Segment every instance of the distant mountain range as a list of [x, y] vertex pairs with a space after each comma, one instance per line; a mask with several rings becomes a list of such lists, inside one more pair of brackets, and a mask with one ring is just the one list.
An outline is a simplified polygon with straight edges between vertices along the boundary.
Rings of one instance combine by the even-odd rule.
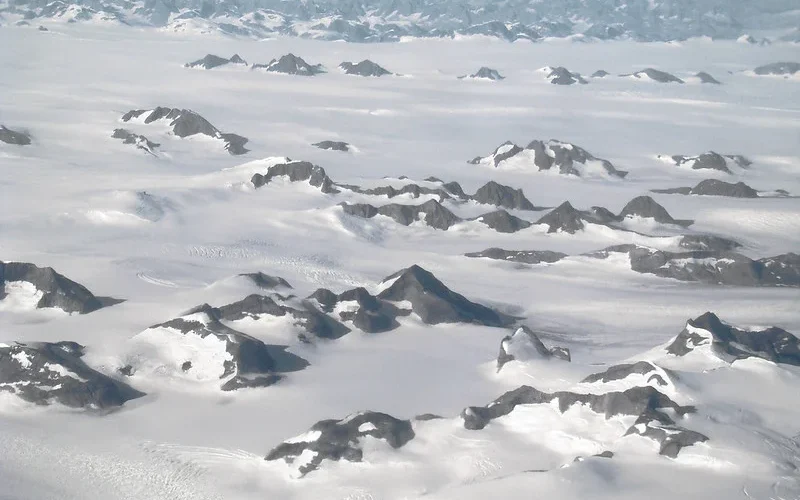
[[25, 23], [35, 19], [57, 19], [69, 22], [97, 22], [159, 27], [172, 31], [223, 33], [238, 36], [261, 38], [279, 34], [307, 38], [361, 42], [393, 42], [405, 37], [452, 37], [482, 35], [513, 41], [572, 36], [591, 39], [632, 39], [646, 41], [669, 41], [701, 36], [729, 39], [739, 38], [750, 30], [783, 30], [787, 41], [799, 40], [797, 27], [799, 16], [796, 0], [622, 0], [251, 0], [80, 0], [73, 2], [58, 0], [0, 0], [0, 24]]

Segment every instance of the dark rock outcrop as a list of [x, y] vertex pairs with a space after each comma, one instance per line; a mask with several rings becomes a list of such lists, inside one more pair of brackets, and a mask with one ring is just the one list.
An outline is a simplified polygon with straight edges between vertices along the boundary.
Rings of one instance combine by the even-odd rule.
[[576, 83], [583, 84], [589, 83], [578, 73], [573, 73], [564, 67], [554, 67], [552, 68], [547, 68], [547, 78], [551, 84], [562, 85], [571, 85]]
[[459, 79], [479, 79], [486, 80], [497, 81], [505, 79], [498, 71], [487, 67], [481, 67], [478, 71], [472, 74], [468, 75], [460, 76]]
[[776, 363], [800, 366], [800, 338], [778, 327], [773, 327], [758, 331], [742, 330], [723, 323], [714, 313], [708, 312], [696, 318], [689, 320], [684, 329], [666, 348], [668, 353], [677, 356], [684, 356], [699, 348], [708, 349], [719, 358], [732, 361], [753, 357], [764, 359]]
[[387, 284], [392, 283], [384, 290], [378, 294], [378, 298], [392, 302], [407, 301], [411, 303], [413, 312], [419, 316], [425, 324], [456, 323], [469, 323], [497, 327], [511, 325], [516, 319], [487, 307], [470, 301], [463, 296], [450, 290], [431, 273], [417, 265], [413, 265], [389, 276], [382, 281]]
[[3, 142], [9, 144], [22, 146], [31, 144], [31, 138], [28, 134], [24, 132], [16, 131], [10, 129], [0, 124], [0, 142]]
[[492, 154], [486, 157], [476, 157], [469, 161], [470, 164], [479, 164], [489, 161], [496, 167], [503, 161], [513, 157], [523, 151], [522, 148], [510, 141], [507, 141], [496, 148]]
[[742, 247], [738, 242], [725, 238], [713, 235], [700, 235], [683, 235], [678, 243], [680, 247], [687, 250], [718, 251], [727, 251]]
[[596, 206], [587, 211], [582, 211], [575, 208], [568, 202], [563, 203], [538, 220], [535, 224], [543, 224], [548, 226], [548, 233], [563, 232], [573, 234], [584, 229], [587, 223], [602, 225], [624, 230], [626, 229], [619, 224], [627, 218], [636, 216], [644, 218], [650, 218], [659, 223], [686, 226], [691, 225], [694, 221], [673, 219], [665, 209], [648, 196], [640, 196], [628, 202], [618, 215], [605, 208]]
[[326, 140], [324, 141], [318, 142], [311, 145], [320, 149], [327, 150], [331, 150], [343, 152], [350, 152], [350, 146], [347, 142]]
[[476, 218], [475, 220], [486, 225], [497, 232], [504, 233], [514, 233], [523, 229], [530, 227], [531, 223], [510, 214], [506, 211], [501, 209], [490, 213], [484, 214]]
[[525, 149], [534, 151], [535, 157], [534, 164], [541, 170], [548, 170], [555, 167], [563, 174], [581, 175], [574, 165], [577, 163], [583, 165], [591, 161], [599, 163], [609, 176], [623, 178], [627, 175], [626, 171], [617, 170], [612, 163], [607, 160], [595, 157], [587, 151], [573, 144], [551, 139], [547, 142], [534, 140]]
[[668, 385], [668, 380], [665, 381], [666, 371], [647, 361], [639, 361], [634, 363], [615, 365], [602, 372], [592, 374], [583, 379], [581, 383], [595, 383], [599, 382], [606, 383], [614, 381], [622, 380], [636, 374], [644, 376], [649, 375], [647, 379], [648, 384], [652, 382], [660, 386], [664, 386]]
[[691, 406], [681, 406], [651, 386], [635, 387], [622, 392], [612, 392], [601, 394], [580, 394], [566, 391], [551, 393], [546, 393], [529, 386], [522, 386], [501, 396], [485, 407], [467, 407], [461, 414], [466, 429], [473, 430], [481, 430], [494, 419], [510, 414], [517, 406], [524, 405], [557, 403], [562, 413], [575, 404], [587, 405], [592, 411], [602, 414], [607, 418], [618, 415], [637, 416], [637, 421], [627, 430], [626, 435], [636, 434], [653, 439], [660, 443], [660, 454], [674, 458], [683, 447], [709, 440], [705, 435], [679, 427], [671, 415], [681, 418], [687, 414], [695, 412], [695, 408]]
[[[404, 185], [400, 188], [396, 188], [392, 186], [382, 186], [374, 188], [361, 188], [357, 186], [347, 186], [348, 189], [358, 193], [375, 196], [385, 196], [390, 199], [402, 195], [410, 195], [414, 198], [418, 198], [424, 195], [430, 195], [437, 196], [440, 202], [455, 196], [458, 197], [458, 193], [453, 193], [442, 185], [442, 188], [431, 188], [412, 183]], [[455, 185], [460, 189], [457, 183], [449, 183]], [[455, 189], [454, 185], [450, 187]]]
[[355, 327], [367, 333], [378, 333], [392, 330], [400, 326], [396, 318], [400, 316], [406, 316], [412, 311], [403, 310], [388, 302], [382, 300], [372, 295], [365, 289], [361, 287], [346, 291], [338, 295], [326, 289], [318, 289], [307, 299], [316, 301], [324, 312], [331, 313], [338, 306], [345, 306], [343, 310], [339, 312], [339, 320], [352, 322]]
[[515, 330], [513, 334], [507, 336], [502, 339], [496, 363], [498, 373], [506, 363], [513, 361], [518, 361], [523, 362], [534, 359], [546, 359], [555, 358], [567, 361], [571, 361], [569, 349], [562, 347], [547, 348], [535, 333], [531, 329], [526, 326], [521, 326]]
[[133, 133], [128, 130], [120, 128], [116, 128], [112, 134], [112, 138], [121, 139], [124, 144], [130, 144], [135, 145], [136, 148], [142, 150], [147, 153], [155, 156], [155, 149], [161, 145], [151, 141], [143, 135]]
[[549, 251], [514, 251], [497, 248], [490, 248], [480, 252], [476, 252], [466, 253], [465, 256], [473, 258], [483, 258], [528, 264], [553, 263], [567, 257], [567, 254]]
[[690, 220], [676, 220], [669, 214], [665, 208], [656, 202], [650, 196], [639, 196], [627, 203], [620, 213], [618, 217], [622, 218], [631, 217], [651, 218], [660, 223], [688, 226], [694, 223]]
[[540, 209], [532, 204], [525, 196], [522, 189], [515, 189], [509, 186], [503, 185], [493, 181], [489, 181], [479, 189], [470, 198], [479, 203], [497, 206], [509, 209], [530, 210], [535, 210]]
[[720, 82], [707, 72], [699, 72], [694, 76], [699, 79], [700, 83], [705, 84], [712, 84], [721, 85], [721, 82]]
[[103, 297], [97, 297], [83, 286], [58, 273], [49, 267], [40, 268], [33, 264], [17, 262], [6, 262], [0, 261], [0, 301], [6, 297], [5, 284], [16, 282], [25, 282], [29, 283], [42, 294], [36, 306], [38, 308], [57, 308], [69, 313], [86, 314], [106, 306], [121, 302], [120, 300]]
[[684, 81], [669, 73], [651, 68], [646, 68], [646, 69], [630, 74], [619, 75], [625, 77], [632, 77], [638, 79], [649, 79], [659, 83], [679, 83], [683, 85]]
[[231, 133], [223, 133], [200, 115], [192, 110], [175, 108], [158, 107], [152, 110], [132, 110], [124, 114], [121, 119], [125, 123], [147, 114], [143, 120], [146, 125], [159, 120], [170, 120], [169, 124], [172, 128], [172, 133], [178, 137], [183, 138], [199, 134], [222, 140], [225, 144], [225, 149], [232, 155], [239, 155], [249, 152], [243, 145], [249, 142], [247, 138]]
[[392, 73], [379, 65], [369, 60], [364, 60], [358, 63], [344, 62], [339, 65], [339, 68], [343, 70], [345, 74], [366, 77], [378, 77], [386, 75], [391, 75]]
[[305, 161], [294, 161], [288, 160], [288, 163], [277, 164], [269, 167], [265, 174], [254, 174], [251, 180], [253, 186], [257, 189], [269, 183], [274, 177], [285, 176], [292, 182], [297, 182], [308, 181], [311, 186], [318, 187], [324, 193], [331, 194], [340, 192], [334, 186], [333, 182], [327, 175], [323, 168]]
[[366, 204], [350, 204], [344, 203], [340, 204], [346, 214], [364, 218], [371, 218], [377, 215], [381, 215], [389, 217], [400, 224], [408, 226], [421, 218], [427, 225], [437, 229], [446, 230], [462, 220], [435, 200], [430, 200], [420, 205], [389, 204], [378, 207]]
[[674, 155], [670, 157], [676, 166], [688, 165], [691, 168], [696, 170], [707, 169], [720, 171], [731, 174], [731, 166], [735, 165], [742, 168], [746, 168], [752, 163], [746, 158], [740, 155], [722, 155], [712, 151], [695, 156]]
[[800, 63], [794, 62], [776, 62], [757, 67], [753, 70], [756, 75], [793, 75], [799, 71], [800, 71]]
[[670, 252], [630, 244], [614, 246], [586, 255], [598, 258], [606, 258], [613, 253], [628, 253], [633, 271], [683, 281], [693, 281], [711, 284], [742, 286], [769, 286], [800, 287], [800, 255], [792, 253], [756, 260], [732, 251], [704, 251]]
[[273, 59], [267, 64], [254, 64], [252, 67], [253, 70], [264, 70], [268, 72], [274, 72], [293, 75], [308, 76], [313, 76], [325, 72], [324, 68], [321, 64], [311, 65], [301, 58], [290, 53], [277, 59]]
[[221, 319], [229, 321], [236, 321], [245, 318], [257, 319], [264, 315], [280, 317], [288, 315], [294, 319], [294, 325], [302, 329], [306, 333], [299, 335], [300, 341], [310, 341], [310, 337], [329, 339], [337, 339], [349, 333], [350, 329], [317, 309], [307, 301], [292, 301], [287, 305], [287, 300], [294, 297], [286, 298], [276, 294], [269, 296], [253, 294], [240, 301], [214, 309]]
[[268, 461], [282, 460], [296, 467], [301, 476], [317, 469], [324, 460], [359, 462], [364, 458], [360, 440], [367, 437], [383, 440], [392, 448], [400, 448], [416, 436], [409, 420], [401, 420], [384, 413], [367, 411], [351, 415], [341, 420], [330, 419], [317, 422], [304, 435], [285, 441], [270, 451], [265, 458]]
[[655, 193], [693, 195], [718, 196], [742, 198], [758, 198], [760, 193], [743, 182], [731, 183], [714, 179], [707, 179], [702, 181], [693, 187], [686, 187], [651, 190]]
[[610, 75], [610, 73], [604, 70], [597, 70], [589, 77], [594, 78], [605, 78], [605, 77]]
[[[224, 381], [220, 387], [224, 392], [251, 387], [265, 387], [273, 384], [283, 377], [278, 373], [302, 370], [309, 365], [307, 361], [286, 351], [286, 346], [268, 345], [260, 340], [226, 326], [221, 320], [235, 321], [249, 315], [256, 317], [260, 314], [281, 315], [281, 308], [271, 298], [256, 295], [252, 295], [241, 301], [217, 309], [205, 304], [188, 311], [184, 316], [152, 326], [149, 330], [158, 332], [164, 329], [184, 335], [193, 335], [202, 338], [213, 336], [224, 345], [229, 357], [217, 368], [220, 372], [219, 378]], [[195, 364], [193, 359], [182, 359], [174, 361], [180, 364], [180, 369], [191, 374]], [[133, 373], [137, 370], [134, 364]]]
[[257, 272], [253, 273], [245, 273], [238, 275], [248, 279], [261, 289], [268, 290], [272, 290], [278, 288], [284, 288], [291, 289], [292, 287], [286, 280], [280, 277], [267, 275], [261, 272]]
[[491, 155], [484, 157], [477, 157], [469, 161], [470, 164], [490, 164], [498, 168], [505, 161], [518, 156], [523, 152], [528, 153], [528, 161], [532, 160], [532, 167], [539, 171], [557, 168], [560, 174], [580, 176], [584, 174], [583, 170], [592, 163], [597, 163], [602, 170], [610, 176], [622, 178], [628, 175], [626, 171], [617, 170], [611, 162], [594, 156], [587, 151], [573, 144], [552, 139], [547, 141], [533, 140], [524, 149], [509, 141], [498, 147]]
[[538, 220], [535, 224], [543, 224], [548, 226], [548, 233], [565, 232], [570, 234], [574, 234], [578, 231], [584, 229], [586, 221], [593, 223], [596, 221], [583, 212], [576, 209], [568, 202], [564, 202], [556, 208]]
[[201, 59], [183, 65], [188, 68], [194, 68], [211, 69], [229, 64], [239, 64], [246, 65], [247, 63], [237, 54], [233, 55], [232, 57], [227, 59], [222, 57], [211, 54], [208, 54]]
[[0, 392], [9, 392], [26, 401], [40, 405], [47, 405], [57, 403], [70, 407], [97, 410], [106, 410], [121, 406], [128, 401], [145, 395], [125, 384], [100, 373], [88, 366], [81, 358], [84, 353], [84, 347], [74, 342], [59, 342], [57, 343], [16, 343], [12, 345], [0, 344]]

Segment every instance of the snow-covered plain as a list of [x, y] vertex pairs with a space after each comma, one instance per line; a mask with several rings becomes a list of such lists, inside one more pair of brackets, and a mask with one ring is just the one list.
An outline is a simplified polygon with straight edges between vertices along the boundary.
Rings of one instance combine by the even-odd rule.
[[[686, 320], [711, 310], [732, 324], [772, 326], [800, 333], [800, 293], [797, 288], [746, 288], [700, 285], [635, 273], [622, 261], [573, 258], [555, 264], [524, 267], [462, 255], [491, 247], [582, 253], [621, 243], [669, 245], [662, 240], [602, 227], [573, 235], [530, 229], [506, 235], [466, 221], [444, 232], [416, 223], [406, 228], [386, 218], [362, 219], [345, 216], [336, 203], [363, 201], [357, 193], [325, 194], [305, 183], [274, 182], [255, 190], [248, 180], [284, 156], [321, 165], [336, 183], [382, 186], [382, 177], [459, 181], [470, 194], [490, 179], [521, 189], [536, 206], [553, 207], [566, 200], [581, 209], [600, 204], [616, 213], [631, 199], [652, 189], [691, 185], [710, 176], [800, 195], [800, 81], [745, 73], [758, 65], [797, 58], [797, 44], [758, 46], [702, 39], [678, 43], [508, 43], [485, 39], [420, 40], [397, 44], [361, 45], [279, 38], [260, 42], [125, 28], [52, 24], [47, 32], [3, 26], [0, 31], [0, 124], [31, 133], [32, 146], [0, 145], [0, 259], [50, 266], [98, 294], [124, 298], [126, 302], [81, 316], [29, 310], [36, 291], [18, 287], [0, 310], [0, 343], [73, 340], [87, 346], [86, 363], [112, 376], [137, 335], [202, 303], [222, 306], [259, 290], [232, 275], [258, 271], [286, 278], [302, 297], [323, 286], [338, 292], [360, 285], [375, 293], [381, 278], [415, 263], [425, 267], [456, 292], [525, 319], [549, 343], [571, 348], [573, 362], [568, 369], [548, 360], [495, 373], [494, 358], [507, 330], [470, 325], [426, 325], [411, 315], [394, 331], [368, 335], [356, 330], [338, 340], [299, 344], [283, 322], [242, 321], [236, 328], [266, 342], [286, 343], [311, 365], [273, 386], [227, 393], [189, 388], [148, 376], [142, 397], [107, 415], [28, 405], [0, 391], [0, 499], [274, 498], [288, 499], [513, 498], [799, 498], [800, 369], [759, 360], [687, 368], [678, 402], [705, 405], [686, 425], [711, 439], [683, 450], [676, 460], [660, 456], [654, 441], [621, 435], [632, 424], [575, 407], [563, 414], [547, 404], [521, 409], [481, 431], [465, 431], [457, 416], [465, 406], [485, 404], [523, 383], [548, 391], [573, 387], [584, 376], [663, 344], [680, 332]], [[687, 233], [708, 232], [740, 241], [747, 256], [758, 258], [800, 250], [800, 202], [796, 197], [764, 199], [653, 195], [677, 219], [695, 219]], [[368, 441], [363, 463], [331, 462], [297, 480], [283, 463], [262, 460], [271, 448], [327, 418], [341, 418], [360, 410], [377, 410], [402, 418], [432, 412], [447, 418], [416, 424], [417, 438], [399, 450]], [[572, 142], [630, 172], [625, 179], [568, 176], [466, 164], [509, 139], [521, 145], [538, 138]], [[221, 130], [249, 138], [247, 155], [232, 157], [217, 142], [166, 136], [162, 125], [129, 126], [161, 145], [155, 157], [110, 136], [126, 111], [158, 106], [194, 109]], [[226, 69], [190, 70], [182, 65], [211, 53], [262, 64], [289, 52], [326, 67], [329, 73], [305, 77]], [[734, 175], [680, 168], [658, 159], [658, 155], [695, 155], [709, 150], [748, 156], [754, 165]], [[615, 76], [654, 67], [683, 78], [706, 70], [723, 85], [663, 84]], [[537, 69], [562, 65], [585, 76], [604, 68], [611, 76], [568, 87], [549, 84]], [[335, 71], [339, 62], [368, 59], [406, 77], [358, 78]], [[507, 79], [490, 83], [456, 79], [484, 65], [499, 70]], [[310, 144], [324, 140], [344, 140], [358, 148], [354, 154], [320, 150]], [[615, 457], [572, 461], [614, 447]], [[512, 212], [532, 222], [545, 213]], [[460, 217], [481, 214], [467, 203]]]

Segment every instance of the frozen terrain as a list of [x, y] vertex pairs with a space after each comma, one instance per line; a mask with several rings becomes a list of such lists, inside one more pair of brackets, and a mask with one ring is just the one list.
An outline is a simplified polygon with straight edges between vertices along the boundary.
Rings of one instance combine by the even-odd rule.
[[[565, 39], [513, 43], [482, 37], [422, 38], [394, 44], [352, 44], [278, 36], [262, 40], [99, 22], [67, 23], [44, 18], [47, 31], [14, 24], [16, 14], [2, 14], [0, 32], [0, 155], [0, 262], [32, 263], [0, 267], [0, 499], [478, 499], [493, 495], [508, 498], [708, 499], [800, 499], [800, 353], [800, 261], [800, 218], [800, 81], [796, 74], [756, 74], [754, 67], [800, 59], [796, 43], [764, 45], [698, 38], [664, 44], [623, 40], [581, 44]], [[208, 54], [237, 55], [252, 65], [268, 64], [290, 53], [325, 68], [312, 78], [228, 63], [208, 70], [184, 67]], [[789, 195], [750, 197], [663, 194], [651, 191], [698, 185], [709, 178]], [[357, 78], [338, 69], [342, 62], [368, 59], [394, 73], [377, 78]], [[711, 152], [747, 158], [749, 165], [723, 159], [728, 170], [692, 168], [695, 157]], [[584, 85], [552, 85], [539, 69], [565, 67], [590, 81]], [[670, 259], [638, 273], [633, 254], [641, 246]], [[681, 79], [684, 85], [624, 76], [654, 68]], [[514, 259], [466, 257], [493, 248], [534, 252]], [[627, 407], [597, 406], [604, 395], [626, 392]], [[519, 404], [488, 404], [525, 385]], [[544, 169], [529, 144], [536, 139], [553, 161]], [[507, 140], [521, 151], [495, 165], [494, 161]], [[505, 77], [458, 79], [489, 67]], [[691, 79], [702, 71], [722, 83], [707, 86]], [[660, 206], [625, 206], [645, 194]], [[568, 201], [575, 211], [545, 219], [553, 210]], [[169, 116], [146, 123], [147, 115], [161, 106]], [[594, 156], [584, 162], [569, 156], [578, 148]], [[708, 321], [707, 310], [737, 330]], [[626, 174], [610, 176], [600, 158]], [[534, 332], [540, 343], [519, 334], [521, 325]], [[132, 109], [149, 112], [123, 122]], [[498, 366], [498, 351], [514, 358]], [[346, 143], [344, 151], [317, 145]], [[626, 250], [595, 254], [621, 244]]]

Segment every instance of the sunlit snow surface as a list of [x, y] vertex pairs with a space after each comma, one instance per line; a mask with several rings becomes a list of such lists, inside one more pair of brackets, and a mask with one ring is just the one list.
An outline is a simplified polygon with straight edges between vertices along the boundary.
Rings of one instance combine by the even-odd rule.
[[[685, 425], [710, 437], [708, 442], [683, 449], [676, 461], [659, 456], [653, 440], [620, 436], [631, 422], [573, 407], [563, 415], [550, 405], [523, 407], [480, 431], [466, 431], [457, 416], [466, 405], [481, 405], [524, 383], [545, 390], [573, 389], [584, 376], [626, 359], [656, 359], [653, 349], [679, 333], [687, 320], [709, 310], [735, 325], [774, 325], [800, 333], [800, 294], [797, 289], [710, 287], [633, 273], [626, 259], [571, 258], [556, 264], [525, 267], [461, 255], [491, 247], [582, 253], [625, 242], [671, 249], [674, 232], [650, 237], [594, 225], [577, 234], [547, 234], [535, 226], [513, 234], [498, 233], [470, 221], [441, 232], [416, 222], [407, 228], [383, 217], [365, 220], [346, 217], [336, 203], [366, 201], [350, 191], [331, 197], [306, 184], [275, 181], [255, 191], [248, 180], [287, 157], [321, 165], [335, 182], [374, 186], [390, 184], [381, 177], [459, 181], [469, 194], [490, 179], [521, 189], [536, 206], [554, 207], [566, 200], [582, 210], [598, 204], [616, 212], [629, 200], [655, 188], [692, 185], [709, 176], [800, 195], [800, 83], [795, 79], [755, 76], [745, 71], [766, 63], [797, 59], [797, 45], [775, 43], [766, 47], [702, 40], [670, 44], [545, 42], [516, 44], [480, 39], [410, 41], [401, 44], [365, 45], [278, 39], [261, 42], [101, 26], [52, 24], [48, 33], [4, 24], [0, 33], [0, 123], [32, 133], [32, 146], [0, 145], [0, 258], [49, 265], [95, 292], [128, 300], [88, 315], [55, 315], [33, 310], [38, 291], [11, 283], [0, 309], [0, 342], [73, 340], [88, 346], [87, 363], [112, 375], [132, 346], [152, 346], [149, 328], [202, 303], [222, 306], [259, 290], [233, 275], [257, 271], [286, 278], [300, 297], [324, 286], [336, 292], [363, 285], [376, 294], [385, 276], [417, 262], [463, 295], [525, 318], [546, 344], [570, 347], [573, 363], [560, 365], [545, 359], [510, 365], [497, 375], [493, 364], [505, 330], [467, 325], [426, 326], [413, 316], [401, 319], [402, 328], [381, 334], [352, 333], [336, 341], [299, 344], [285, 320], [242, 320], [235, 327], [266, 342], [286, 343], [312, 365], [271, 387], [230, 393], [184, 390], [183, 384], [147, 380], [148, 395], [102, 417], [56, 407], [35, 408], [0, 391], [0, 497], [18, 499], [254, 499], [547, 498], [797, 498], [800, 371], [753, 359], [730, 364], [697, 351], [683, 364], [662, 366], [683, 372], [674, 397], [683, 404], [705, 405]], [[800, 204], [797, 198], [747, 199], [653, 195], [676, 219], [695, 219], [689, 232], [709, 232], [738, 240], [751, 258], [800, 250]], [[265, 463], [264, 454], [285, 439], [312, 440], [307, 431], [316, 421], [370, 409], [405, 418], [432, 412], [447, 418], [415, 424], [417, 437], [398, 451], [375, 439], [364, 444], [364, 463], [328, 462], [301, 480], [282, 462]], [[466, 164], [509, 139], [520, 145], [547, 137], [573, 143], [631, 173], [623, 181]], [[248, 137], [250, 153], [236, 158], [206, 141], [169, 138], [158, 124], [135, 129], [161, 145], [157, 158], [110, 137], [123, 112], [157, 106], [193, 109], [220, 129]], [[263, 64], [290, 51], [331, 71], [311, 78], [243, 71], [192, 71], [181, 66], [210, 52]], [[755, 163], [734, 176], [675, 167], [657, 156], [708, 152], [746, 155]], [[706, 70], [724, 85], [666, 85], [615, 76], [654, 67], [683, 78]], [[601, 68], [612, 74], [584, 85], [552, 86], [536, 69], [550, 65], [589, 75]], [[409, 78], [357, 78], [333, 71], [340, 62], [369, 59]], [[179, 347], [209, 356], [200, 381], [214, 379], [223, 351], [189, 338]], [[489, 86], [456, 78], [486, 64], [507, 77]], [[359, 154], [344, 155], [310, 146], [325, 139], [356, 143]], [[490, 211], [466, 204], [453, 211], [466, 219]], [[572, 462], [613, 447], [616, 457]], [[545, 212], [512, 212], [533, 222]]]

